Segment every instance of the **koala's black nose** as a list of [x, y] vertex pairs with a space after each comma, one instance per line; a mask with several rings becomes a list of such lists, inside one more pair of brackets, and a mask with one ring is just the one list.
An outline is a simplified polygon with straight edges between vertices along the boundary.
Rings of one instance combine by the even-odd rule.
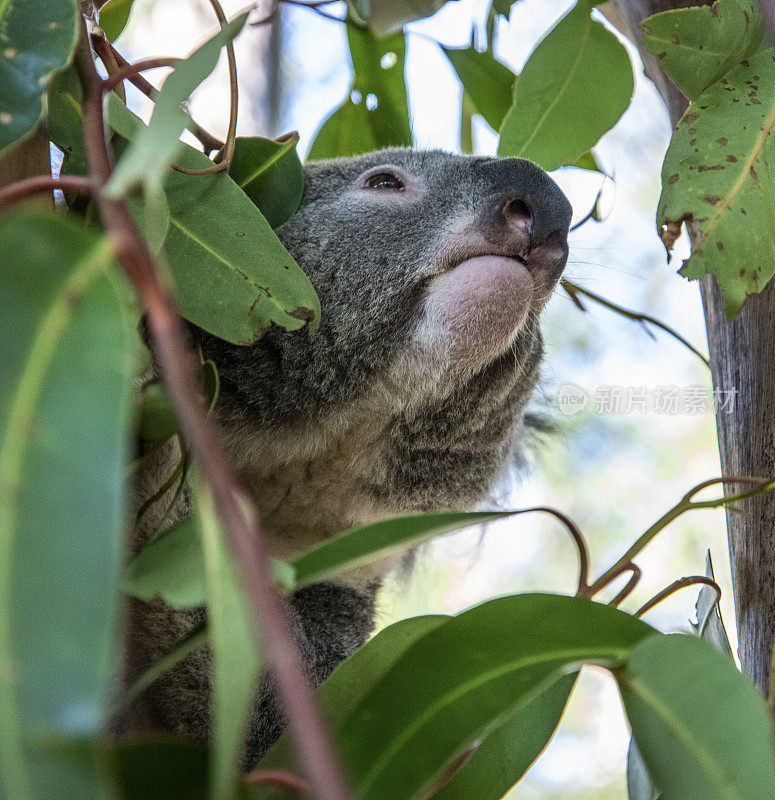
[[571, 218], [571, 207], [566, 197], [554, 181], [542, 170], [530, 162], [519, 159], [498, 159], [483, 164], [482, 169], [486, 172], [491, 193], [481, 208], [480, 229], [483, 236], [501, 250], [509, 250], [523, 258], [534, 252], [537, 258], [540, 250], [545, 256], [541, 261], [551, 258], [554, 251], [562, 264], [567, 256], [567, 236]]

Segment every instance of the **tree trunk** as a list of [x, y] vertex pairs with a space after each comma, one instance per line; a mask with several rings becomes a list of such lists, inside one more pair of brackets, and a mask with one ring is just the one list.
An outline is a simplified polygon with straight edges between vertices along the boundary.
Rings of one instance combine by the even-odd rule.
[[[726, 320], [722, 295], [713, 276], [706, 276], [701, 283], [714, 389], [721, 397], [734, 399], [733, 407], [722, 410], [716, 417], [722, 472], [726, 475], [775, 476], [775, 284], [771, 281], [763, 292], [748, 299], [738, 317], [732, 323]], [[740, 505], [744, 513], [726, 511], [741, 665], [766, 697], [769, 693], [769, 677], [775, 625], [775, 494], [765, 494], [748, 500]], [[619, 0], [618, 10], [608, 15], [611, 21], [635, 42], [640, 40], [639, 21], [657, 12], [700, 3], [677, 0]], [[655, 58], [640, 48], [646, 72], [663, 95], [674, 126], [687, 106], [686, 99], [664, 74]], [[731, 486], [726, 491], [735, 491], [745, 487]]]

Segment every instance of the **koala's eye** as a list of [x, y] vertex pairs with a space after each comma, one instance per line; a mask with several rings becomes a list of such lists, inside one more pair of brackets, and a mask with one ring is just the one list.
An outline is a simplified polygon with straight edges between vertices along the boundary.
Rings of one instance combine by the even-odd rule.
[[364, 188], [383, 190], [388, 190], [401, 191], [405, 188], [403, 182], [393, 173], [385, 171], [370, 175], [364, 182]]

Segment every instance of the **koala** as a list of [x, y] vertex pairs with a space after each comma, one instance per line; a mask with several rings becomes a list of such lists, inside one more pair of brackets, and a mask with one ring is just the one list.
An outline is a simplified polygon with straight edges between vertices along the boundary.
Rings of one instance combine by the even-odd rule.
[[[291, 558], [308, 547], [353, 526], [414, 512], [468, 509], [482, 503], [506, 468], [524, 435], [526, 406], [536, 385], [542, 353], [539, 314], [566, 265], [571, 207], [560, 189], [541, 169], [526, 160], [463, 156], [398, 148], [307, 164], [304, 196], [298, 213], [276, 233], [313, 282], [324, 310], [318, 329], [289, 332], [274, 327], [252, 346], [234, 346], [192, 326], [190, 332], [206, 358], [215, 360], [222, 386], [214, 414], [243, 485], [255, 501], [278, 558]], [[368, 638], [373, 626], [376, 592], [393, 563], [389, 560], [296, 592], [289, 608], [311, 682], [316, 685]], [[129, 729], [164, 731], [204, 740], [208, 734], [209, 652], [203, 648], [155, 682], [129, 711]], [[125, 678], [134, 679], [204, 618], [204, 610], [175, 611], [161, 602], [131, 601]], [[257, 688], [241, 766], [250, 769], [282, 731], [283, 719], [268, 675]], [[137, 506], [155, 493], [180, 456], [173, 441], [147, 459], [134, 487]], [[133, 545], [138, 551], [160, 523], [157, 515], [148, 513]], [[189, 502], [184, 492], [167, 524], [187, 514]]]

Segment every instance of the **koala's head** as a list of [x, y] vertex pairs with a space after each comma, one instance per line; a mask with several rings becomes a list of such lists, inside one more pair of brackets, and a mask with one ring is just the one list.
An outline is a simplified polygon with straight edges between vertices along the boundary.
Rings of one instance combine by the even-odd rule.
[[404, 404], [435, 402], [459, 392], [463, 385], [474, 385], [479, 393], [509, 373], [508, 383], [518, 383], [523, 372], [525, 396], [533, 390], [534, 369], [542, 348], [536, 318], [560, 276], [568, 255], [567, 238], [572, 208], [554, 181], [535, 165], [523, 160], [470, 157], [397, 148], [306, 165], [306, 189], [299, 212], [276, 233], [313, 282], [321, 301], [322, 319], [317, 332], [272, 330], [253, 347], [234, 347], [205, 337], [205, 350], [213, 352], [221, 370], [224, 409], [230, 423], [269, 428], [297, 423], [309, 426], [346, 407], [380, 383], [394, 396], [393, 412]]

